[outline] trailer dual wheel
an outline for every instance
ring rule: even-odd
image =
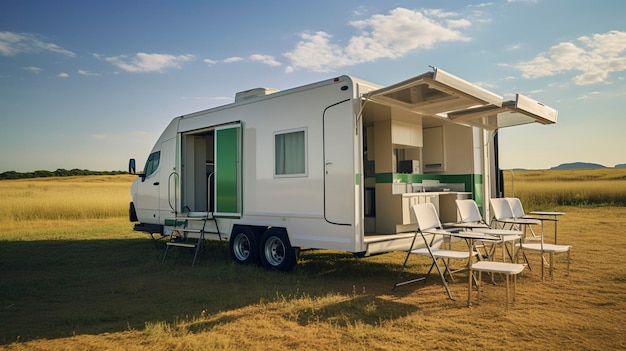
[[[296,252],[292,247],[289,241],[287,233],[284,228],[271,228],[266,230],[261,239],[260,252],[260,260],[264,267],[268,269],[273,269],[281,271],[291,271],[297,263]]]
[[[258,262],[258,253],[257,238],[253,229],[247,226],[237,226],[230,237],[229,248],[232,259],[236,262],[242,264],[253,264]]]

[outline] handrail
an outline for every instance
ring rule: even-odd
[[[172,205],[171,198],[171,184],[172,176],[174,176],[176,182],[178,182],[179,178],[179,176],[177,172],[174,171],[169,175],[168,180],[168,203],[172,211],[174,212],[175,216],[177,216],[176,204],[177,204],[178,195],[177,191],[179,187],[175,186],[174,193],[174,205]]]
[[[211,211],[212,204],[209,202],[211,202],[211,198],[208,194],[213,194],[214,190],[211,186],[211,179],[214,178],[215,172],[210,172],[207,181],[207,188],[209,191],[207,191],[207,197],[208,195],[207,204],[207,212],[209,212],[213,213],[215,209],[213,207],[213,211]]]

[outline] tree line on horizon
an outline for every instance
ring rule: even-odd
[[[63,169],[58,169],[54,171],[42,170],[38,170],[31,172],[23,172],[9,171],[0,173],[0,180],[11,179],[39,178],[46,177],[59,177],[76,176],[99,175],[110,175],[127,174],[127,171],[94,171],[83,169],[73,169],[69,170]]]

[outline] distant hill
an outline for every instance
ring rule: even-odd
[[[607,168],[606,166],[599,164],[594,163],[578,162],[574,162],[572,163],[566,163],[550,168],[553,169],[590,169],[603,168]]]
[[[626,164],[617,164],[613,167],[616,168],[626,168]]]

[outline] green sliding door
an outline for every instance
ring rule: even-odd
[[[215,133],[215,212],[216,216],[240,218],[242,213],[241,198],[241,176],[242,172],[241,165],[241,124],[234,124],[227,126],[216,128]]]

